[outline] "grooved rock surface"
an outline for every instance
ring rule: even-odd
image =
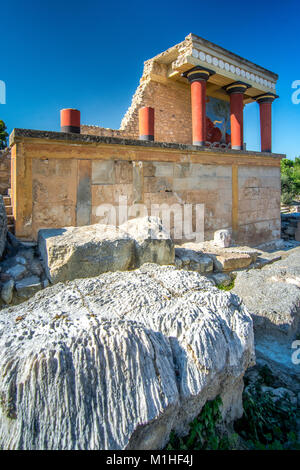
[[[275,376],[279,378],[285,386],[298,393],[300,389],[300,365],[293,360],[293,356],[296,352],[292,345],[300,333],[300,249],[298,249],[284,259],[260,269],[237,273],[233,290],[243,301],[253,317],[255,336],[255,346],[257,362],[262,365],[267,364]]]
[[[146,264],[136,271],[107,273],[95,278],[84,279],[58,284],[38,293],[20,306],[0,311],[0,448],[7,449],[156,449],[165,446],[172,429],[181,434],[187,432],[189,423],[201,410],[206,401],[221,395],[223,402],[223,416],[225,421],[231,421],[242,415],[241,397],[244,371],[254,363],[252,319],[238,297],[229,292],[220,291],[208,280],[197,273],[177,270],[173,267]]]
[[[5,247],[6,243],[7,231],[7,220],[6,209],[4,204],[3,197],[4,196],[0,195],[0,258],[1,260]]]
[[[257,334],[266,333],[281,335],[292,338],[295,334],[300,332],[300,249],[290,255],[274,264],[266,266],[258,270],[256,269],[237,273],[233,290],[242,299],[253,316],[255,330]]]

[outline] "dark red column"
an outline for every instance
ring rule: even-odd
[[[191,96],[192,118],[192,125],[193,145],[205,146],[206,137],[206,83],[208,79],[211,75],[215,73],[214,71],[197,66],[194,68],[183,74],[189,81],[191,85]]]
[[[80,111],[76,109],[73,109],[69,108],[67,109],[62,109],[60,112],[61,126],[61,130],[62,132],[75,133],[80,133]]]
[[[144,107],[139,109],[139,139],[141,140],[150,141],[154,141],[154,108],[150,107]]]
[[[230,112],[231,134],[231,148],[235,150],[243,150],[243,105],[244,93],[250,86],[242,82],[235,82],[231,84],[226,86],[225,89],[230,96]]]
[[[278,96],[272,93],[266,93],[255,98],[259,104],[260,108],[260,121],[261,143],[261,152],[271,152],[272,144],[272,103]]]

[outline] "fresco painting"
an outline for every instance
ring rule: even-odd
[[[230,136],[230,105],[228,102],[212,97],[207,96],[206,101],[206,122],[207,136],[206,140],[210,143],[216,143],[229,144],[231,139]]]

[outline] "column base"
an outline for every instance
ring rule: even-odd
[[[193,145],[200,146],[205,146],[205,141],[195,141],[194,140]]]
[[[233,145],[235,146],[231,146],[231,149],[234,150],[243,150],[243,146]]]
[[[154,141],[154,136],[152,135],[140,135],[139,138],[139,140],[146,141]]]
[[[74,126],[61,126],[61,132],[70,133],[76,133],[80,134],[80,127]]]

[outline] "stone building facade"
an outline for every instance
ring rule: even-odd
[[[280,238],[280,161],[284,156],[271,153],[271,105],[276,97],[275,90],[277,75],[196,36],[188,35],[184,41],[146,62],[140,84],[123,119],[119,130],[80,125],[80,113],[76,110],[63,110],[63,133],[15,129],[10,138],[12,161],[11,171],[12,187],[11,195],[17,236],[27,240],[35,239],[40,228],[86,225],[100,222],[104,219],[98,208],[108,203],[117,209],[124,197],[128,206],[144,204],[149,211],[151,205],[204,205],[204,240],[212,239],[215,231],[224,228],[231,230],[235,241],[241,244],[255,245]],[[262,152],[253,152],[246,150],[243,137],[243,108],[247,103],[257,101],[260,107]],[[148,120],[146,127],[141,126],[141,110],[146,110],[142,119]],[[196,216],[193,212],[193,232],[197,227]],[[141,127],[154,130],[141,132]]]

